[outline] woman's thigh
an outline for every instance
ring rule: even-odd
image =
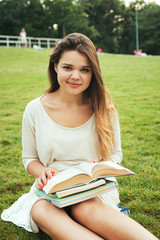
[[[96,239],[94,240],[102,239],[94,233],[83,227],[72,219],[66,212],[66,209],[61,209],[56,207],[46,200],[40,200],[34,204],[31,210],[31,216],[34,222],[46,233],[53,239],[64,239],[68,240],[83,239]]]
[[[141,239],[150,240],[159,240],[155,237],[149,232],[139,224],[127,216],[115,209],[103,203],[98,199],[94,198],[78,204],[72,206],[71,211],[72,215],[75,220],[95,233],[105,239],[124,240],[143,240]]]
[[[56,207],[47,200],[43,199],[41,199],[34,204],[31,210],[31,215],[32,219],[42,230],[45,229],[48,231],[54,231],[58,228],[56,228],[57,224],[59,227],[59,221],[63,222],[63,218],[65,222],[65,220],[68,216],[64,210]]]
[[[103,209],[105,205],[102,203],[100,199],[96,197],[74,205],[72,206],[70,211],[73,218],[73,219],[82,224],[88,226],[88,223],[90,226],[90,222],[92,225],[94,220],[96,223],[102,217]]]

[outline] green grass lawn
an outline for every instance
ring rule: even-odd
[[[160,203],[160,195],[159,190],[160,176],[159,172],[160,166],[159,152],[160,146],[160,134],[159,130],[160,124],[160,120],[159,116],[160,112],[160,57],[142,57],[114,55],[109,55],[105,54],[99,56],[102,72],[106,85],[110,92],[112,98],[118,109],[120,121],[123,153],[123,165],[138,173],[136,175],[118,178],[121,204],[129,207],[131,213],[131,217],[140,223],[160,239],[159,209]],[[48,85],[47,70],[50,50],[38,51],[31,49],[0,48],[0,60],[1,64],[0,73],[0,160],[0,173],[1,185],[0,189],[2,197],[0,203],[0,212],[11,205],[15,201],[24,193],[28,192],[34,180],[31,176],[27,175],[22,164],[21,155],[21,125],[23,112],[27,103],[31,100],[43,94]],[[27,240],[50,239],[41,232],[38,234],[29,233],[23,229],[17,227],[11,223],[0,221],[0,239],[7,240]]]

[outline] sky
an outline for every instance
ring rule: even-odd
[[[160,5],[160,0],[145,0],[146,3],[153,2],[155,2]],[[133,2],[133,0],[125,0],[126,4],[127,6],[129,2]]]

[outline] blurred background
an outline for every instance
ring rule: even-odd
[[[103,49],[103,52],[123,54],[133,54],[134,50],[142,49],[145,54],[152,55],[160,55],[160,8],[159,1],[146,1],[140,0],[134,1],[112,0],[0,0],[0,35],[19,36],[21,29],[24,28],[28,37],[55,38],[62,38],[67,34],[73,32],[80,32],[85,34],[91,38],[97,48]]]

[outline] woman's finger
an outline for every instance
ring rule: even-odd
[[[54,168],[50,168],[47,173],[48,179],[51,179],[53,175],[54,177],[57,173],[58,174],[59,171],[58,170]]]
[[[40,191],[43,187],[43,184],[40,178],[37,178],[36,185],[35,184],[36,188],[38,188]]]
[[[44,172],[43,170],[40,177],[43,185],[44,187],[47,183],[47,178],[45,170]]]

